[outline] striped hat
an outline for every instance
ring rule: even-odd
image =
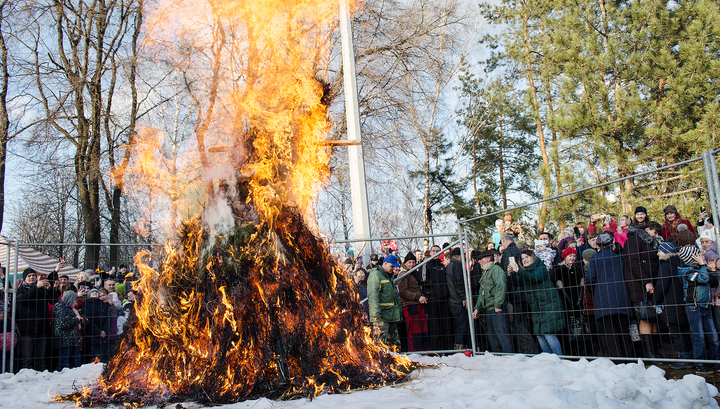
[[[694,256],[701,254],[700,250],[694,245],[686,245],[679,249],[679,256],[682,261],[687,264],[695,264]]]

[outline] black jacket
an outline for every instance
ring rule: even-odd
[[[448,302],[448,291],[445,267],[439,260],[435,259],[429,262],[425,265],[424,278],[423,275],[422,266],[418,276],[418,281],[424,294],[430,303],[439,302]]]
[[[17,309],[16,322],[21,335],[25,337],[35,337],[48,336],[52,335],[50,323],[50,317],[49,306],[54,305],[57,300],[54,299],[52,289],[39,288],[35,285],[30,286],[23,282],[17,290]]]
[[[83,306],[81,315],[88,320],[85,329],[85,342],[95,343],[99,343],[103,340],[100,336],[102,330],[109,336],[110,328],[109,305],[98,298],[92,298],[88,297]]]
[[[663,305],[663,314],[666,318],[668,322],[684,326],[689,325],[685,311],[685,303],[683,299],[683,285],[680,277],[678,274],[677,267],[683,264],[679,257],[674,256],[666,261],[660,261],[657,278],[654,284],[654,302],[658,305]]]
[[[463,301],[466,301],[466,294],[461,261],[452,258],[450,262],[446,267],[446,275],[448,292],[449,306],[452,308],[463,308]]]

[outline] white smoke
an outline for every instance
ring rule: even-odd
[[[202,177],[208,183],[212,183],[213,192],[214,194],[205,208],[202,215],[203,222],[208,226],[210,237],[221,236],[229,233],[233,230],[235,223],[231,208],[229,202],[235,198],[237,193],[236,188],[236,177],[234,167],[226,163],[220,163],[204,171]]]

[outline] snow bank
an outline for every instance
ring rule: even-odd
[[[435,358],[412,355],[412,359],[434,368],[415,371],[405,384],[338,395],[324,395],[311,400],[305,399],[282,402],[263,399],[222,406],[226,409],[252,408],[257,409],[289,409],[300,408],[333,409],[374,408],[473,409],[498,408],[517,409],[644,408],[676,409],[681,408],[719,408],[715,398],[719,391],[701,377],[690,374],[679,380],[666,380],[662,369],[652,366],[647,369],[639,364],[626,364],[616,365],[605,359],[572,361],[562,360],[553,355],[543,354],[530,358],[519,355],[511,356],[495,356],[488,354],[469,358],[462,354],[441,358]],[[73,408],[73,403],[55,403],[52,396],[73,392],[73,385],[85,385],[97,378],[101,370],[101,364],[89,364],[82,367],[57,373],[37,372],[25,369],[14,375],[0,375],[0,407],[17,408]],[[198,404],[184,403],[185,408],[197,408]]]

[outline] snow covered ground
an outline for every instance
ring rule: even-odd
[[[304,399],[280,402],[263,399],[222,406],[223,409],[251,408],[256,409],[289,409],[302,408],[325,409],[384,408],[411,409],[418,408],[429,409],[500,408],[517,409],[644,408],[680,409],[685,408],[719,408],[715,398],[719,391],[701,377],[691,374],[678,381],[664,379],[664,371],[654,366],[647,368],[638,364],[615,365],[607,359],[572,361],[561,360],[554,355],[543,354],[530,358],[522,356],[495,356],[488,354],[470,358],[460,353],[452,356],[441,358],[410,356],[413,360],[438,367],[416,371],[410,375],[409,381],[400,385],[337,395],[323,395],[312,400]],[[73,403],[58,403],[53,401],[53,395],[73,392],[73,384],[86,384],[97,377],[102,369],[100,364],[90,364],[60,373],[37,372],[25,369],[13,376],[9,374],[0,375],[0,408],[71,408]],[[196,403],[183,403],[184,408],[198,408]]]

